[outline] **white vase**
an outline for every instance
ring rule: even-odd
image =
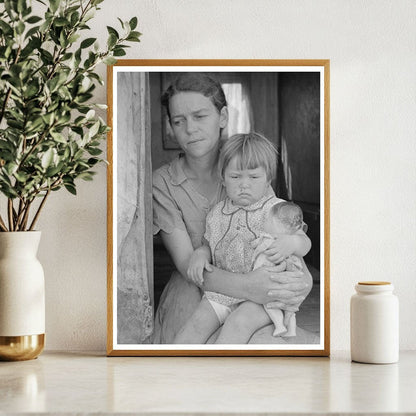
[[[36,256],[42,232],[36,231],[27,232],[0,232],[0,360],[18,361],[36,358],[42,351],[44,347],[45,329],[45,300],[44,277],[43,269]]]
[[[389,282],[366,281],[368,282],[360,282],[355,286],[357,293],[351,297],[350,317],[351,329],[350,333],[351,345],[351,359],[357,362],[377,364],[385,364],[398,362],[399,356],[399,306],[398,299],[393,293],[394,286]]]

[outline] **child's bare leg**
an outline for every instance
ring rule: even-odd
[[[232,312],[225,321],[220,333],[215,343],[218,344],[246,344],[257,330],[265,326],[271,322],[270,318],[264,310],[263,306],[249,301],[246,301],[239,305],[237,309]]]
[[[265,308],[266,313],[268,314],[271,319],[273,323],[275,328],[273,334],[273,336],[278,336],[283,334],[287,332],[287,329],[283,322],[284,318],[283,311],[280,309],[269,309]]]
[[[220,326],[219,320],[213,308],[207,299],[204,297],[191,317],[181,329],[175,337],[173,343],[178,344],[204,344],[215,330]]]
[[[285,317],[285,322],[289,322],[287,324],[287,332],[281,336],[286,337],[292,337],[296,336],[296,316],[295,312],[284,311]]]

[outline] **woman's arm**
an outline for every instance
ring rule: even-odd
[[[204,271],[204,278],[203,289],[220,293],[238,298],[247,299],[260,304],[266,304],[271,307],[289,310],[297,310],[297,306],[303,301],[312,288],[312,278],[302,259],[304,268],[303,272],[293,272],[281,271],[278,266],[258,269],[246,274],[228,272],[214,267],[212,272]],[[188,233],[184,230],[174,229],[170,234],[161,231],[162,239],[177,269],[186,280],[190,257],[194,251]]]
[[[263,267],[246,274],[241,274],[224,271],[213,266],[213,272],[204,272],[204,290],[219,292],[234,297],[250,300],[256,303],[263,304],[273,309],[276,308],[291,311],[297,311],[299,306],[309,293],[312,287],[312,278],[303,261],[303,272],[297,271],[292,272],[286,271],[280,271],[279,266],[267,267]]]
[[[186,230],[179,229],[175,228],[171,233],[167,233],[161,230],[160,233],[163,242],[167,250],[171,256],[176,268],[183,277],[188,280],[187,275],[187,271],[189,266],[189,262],[192,255],[194,251],[190,237]]]
[[[235,297],[247,298],[246,295],[247,291],[244,287],[244,283],[247,275],[229,272],[213,267],[213,272],[204,272],[204,283],[202,286],[203,289],[220,293]],[[160,231],[163,243],[170,254],[177,269],[184,278],[188,280],[187,273],[189,266],[190,259],[194,251],[189,235],[185,230],[175,229],[170,233]]]

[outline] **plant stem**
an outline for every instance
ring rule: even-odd
[[[0,124],[2,120],[4,115],[8,100],[9,100],[11,93],[11,89],[10,87],[7,91],[5,99],[3,103],[0,115]]]
[[[0,214],[0,227],[1,231],[5,231],[6,232],[8,231],[6,226]]]
[[[43,199],[39,207],[31,224],[29,228],[29,231],[32,231],[37,221],[41,211],[43,207],[50,192],[50,189],[48,189],[48,190],[43,198]]]
[[[8,215],[9,229],[10,231],[14,231],[13,216],[13,200],[9,198],[8,201]]]
[[[22,230],[21,227],[22,220],[25,210],[26,204],[22,201],[24,200],[20,199],[19,204],[18,210],[17,217],[15,221],[15,229],[16,231],[20,231]]]
[[[25,211],[23,219],[21,225],[21,229],[24,231],[26,228],[28,220],[29,212],[30,207],[33,201],[34,200],[30,200],[25,206]]]

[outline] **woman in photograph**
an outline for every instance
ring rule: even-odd
[[[172,275],[162,294],[156,315],[153,344],[170,344],[200,303],[203,291],[210,291],[289,311],[296,311],[312,288],[312,278],[302,259],[303,273],[299,271],[282,271],[278,266],[258,269],[245,274],[229,272],[213,267],[211,272],[205,272],[203,284],[201,288],[187,278],[187,271],[193,250],[201,246],[205,228],[205,218],[211,208],[225,197],[225,192],[217,169],[221,132],[227,126],[228,118],[227,105],[223,89],[217,81],[206,74],[198,73],[186,73],[179,76],[166,91],[162,98],[162,103],[165,107],[176,139],[183,153],[153,173],[153,192],[154,234],[160,233],[163,243],[170,254],[177,270]],[[289,342],[279,337],[273,337],[271,327],[269,331],[263,329],[254,334],[249,343],[271,344],[280,343],[313,343],[314,336],[298,327],[296,337],[290,338]],[[275,247],[271,246],[267,252],[270,261],[274,263],[280,256]]]

